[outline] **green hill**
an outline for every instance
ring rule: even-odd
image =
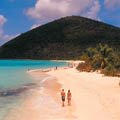
[[[1,45],[0,52],[0,58],[3,59],[78,59],[79,57],[86,48],[90,47],[94,47],[98,44],[100,43],[107,44],[113,48],[114,49],[118,51],[120,50],[120,28],[115,27],[104,23],[85,18],[77,16],[70,16],[72,17],[67,17],[59,19],[34,29],[22,34],[19,36],[8,42],[2,46]]]

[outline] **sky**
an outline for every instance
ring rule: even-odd
[[[15,37],[23,33],[41,25],[59,18],[67,16],[76,15],[85,17],[104,22],[115,26],[120,27],[120,0],[0,0],[0,45],[4,44],[5,43]]]

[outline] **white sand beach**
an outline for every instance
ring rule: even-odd
[[[120,78],[116,77],[107,77],[101,74],[94,72],[89,73],[85,72],[79,72],[74,68],[59,68],[56,70],[53,69],[48,72],[44,72],[48,74],[47,79],[45,79],[42,85],[42,89],[38,88],[37,89],[32,91],[31,94],[19,108],[14,110],[10,112],[10,114],[14,112],[16,113],[15,119],[18,114],[18,120],[120,120],[120,88],[118,84],[120,80]],[[72,104],[71,106],[67,106],[67,100],[64,107],[61,106],[61,99],[60,92],[62,88],[64,88],[67,93],[68,88],[69,89],[70,89],[72,93]],[[38,81],[40,76],[45,74],[43,72],[42,73],[40,69],[36,71],[31,71],[27,73],[35,80]],[[15,120],[13,116],[8,116],[8,120]]]

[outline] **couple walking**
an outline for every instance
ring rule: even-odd
[[[63,107],[64,105],[66,95],[64,91],[64,89],[62,89],[61,93],[62,105]],[[71,99],[72,95],[70,91],[71,90],[68,90],[67,95],[68,105],[71,105]]]

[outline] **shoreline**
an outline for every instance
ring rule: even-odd
[[[19,111],[20,112],[22,117],[21,120],[27,120],[25,119],[34,120],[41,120],[39,119],[48,120],[100,120],[120,120],[120,98],[119,93],[120,89],[118,83],[120,80],[120,78],[116,77],[111,77],[105,76],[96,72],[89,72],[91,73],[84,72],[80,72],[75,69],[75,67],[72,68],[68,67],[58,67],[57,71],[53,68],[50,70],[42,73],[40,69],[27,71],[27,72],[32,78],[34,80],[39,83],[39,78],[42,76],[46,76],[41,84],[41,88],[37,88],[36,90],[33,90],[32,94],[29,96],[21,106],[21,107],[10,113],[10,115],[17,112]],[[71,106],[67,106],[67,100],[65,103],[65,107],[61,107],[61,98],[60,93],[62,88],[64,88],[66,93],[69,88],[71,90],[72,94],[72,104]],[[15,119],[9,117],[9,118],[5,120],[13,120]],[[73,63],[74,65],[74,61],[72,61]],[[17,114],[19,117],[18,113]],[[31,113],[30,115],[28,114]]]
[[[119,114],[120,108],[118,107],[120,104],[120,100],[119,91],[120,89],[118,84],[120,80],[120,78],[116,77],[111,77],[105,76],[99,73],[95,72],[89,72],[91,73],[83,72],[79,72],[74,68],[69,68],[65,70],[64,70],[52,71],[48,72],[48,74],[56,77],[58,81],[61,85],[65,90],[66,91],[69,89],[71,89],[71,91],[74,97],[72,102],[72,109],[71,118],[68,117],[68,120],[73,118],[73,115],[75,120],[80,120],[78,119],[85,120],[118,120],[120,119],[120,115]]]
[[[65,62],[71,65],[72,65],[72,67],[77,67],[79,63],[81,63],[85,61],[75,60],[76,61],[72,60],[49,60],[52,61],[61,62]],[[38,69],[32,69],[27,71],[27,73],[34,72],[46,72],[46,73],[52,70],[56,70],[55,67],[52,67],[48,68],[44,68],[40,69],[42,68]],[[66,65],[68,66],[59,66],[57,67],[61,69],[65,69],[72,68],[70,66]]]

